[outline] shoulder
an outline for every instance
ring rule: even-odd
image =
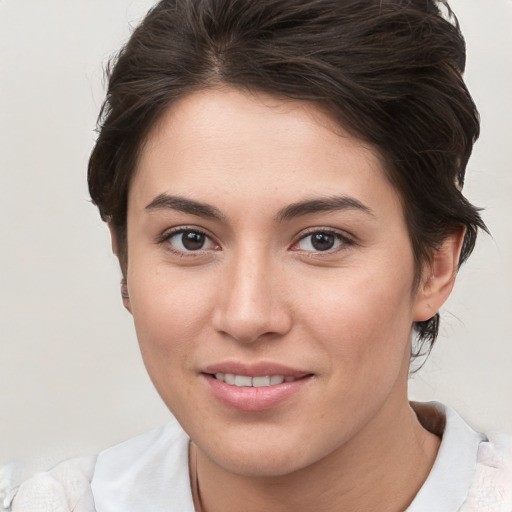
[[[153,512],[187,512],[194,511],[190,483],[188,457],[189,438],[177,422],[174,420],[169,424],[136,437],[100,453],[97,460],[93,479],[91,485],[98,512],[139,512],[144,509]]]
[[[484,434],[474,430],[451,408],[437,402],[411,404],[424,428],[441,437],[441,444],[435,462],[427,479],[409,508],[407,512],[421,512],[434,510],[438,512],[452,511],[467,512],[512,512],[512,437],[501,434]]]
[[[95,476],[102,471],[112,470],[117,474],[126,472],[128,465],[145,460],[152,460],[166,458],[170,456],[173,458],[180,453],[187,450],[189,439],[175,419],[167,424],[144,433],[137,436],[103,451],[98,456],[97,465]]]
[[[460,512],[512,512],[512,436],[499,433],[492,433],[488,435],[488,440],[480,444],[478,452],[475,476],[464,507]]]
[[[92,456],[70,459],[59,464],[49,471],[38,473],[17,486],[15,471],[10,467],[2,467],[2,486],[0,490],[0,510],[10,512],[67,512],[71,510],[78,512],[94,512],[94,502],[91,489],[91,482],[97,457]]]
[[[64,461],[48,471],[38,473],[26,480],[14,466],[0,467],[0,512],[107,512],[152,510],[150,512],[168,511],[169,503],[175,503],[179,512],[189,512],[191,499],[188,471],[188,438],[175,420],[167,425],[150,431],[100,452],[97,456],[75,458]]]

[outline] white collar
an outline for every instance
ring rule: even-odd
[[[189,438],[175,419],[169,424],[141,435],[104,451],[99,454],[91,484],[97,512],[194,512],[188,466],[188,452]],[[406,512],[453,512],[459,510],[467,496],[476,471],[478,446],[486,437],[472,430],[455,411],[438,403],[430,403],[428,407],[434,407],[446,420],[442,441],[435,463],[425,483]]]
[[[98,457],[94,474],[91,484],[97,512],[194,512],[188,469],[188,452],[189,438],[175,419],[171,423],[148,432],[101,452]]]
[[[440,432],[442,440],[435,462],[427,479],[406,512],[457,512],[466,500],[476,473],[478,450],[481,443],[487,440],[486,436],[472,430],[454,410],[437,402],[422,405],[435,409],[445,420],[444,432]]]

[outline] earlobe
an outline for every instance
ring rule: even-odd
[[[121,294],[124,307],[131,313],[132,313],[130,300],[126,278],[123,277],[121,281]]]
[[[458,267],[459,258],[465,233],[463,229],[447,236],[439,249],[434,252],[431,263],[425,268],[424,277],[418,291],[415,303],[414,312],[414,321],[419,322],[428,320],[434,316],[448,298],[453,288]]]
[[[121,283],[121,295],[123,304],[126,309],[132,314],[128,287],[126,277],[123,276]],[[108,226],[110,232],[111,240],[111,245],[113,253],[119,258],[118,246],[117,237],[113,228],[109,221]]]
[[[111,222],[107,223],[109,229],[111,240],[111,245],[112,251],[117,257],[118,255],[118,247],[117,238]]]

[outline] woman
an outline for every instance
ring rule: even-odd
[[[373,510],[386,511],[511,510],[510,444],[472,431],[455,412],[439,404],[408,404],[407,385],[411,356],[429,350],[439,331],[438,311],[451,292],[458,267],[472,252],[478,229],[486,229],[477,209],[462,196],[465,167],[479,131],[478,113],[461,78],[465,60],[463,39],[456,26],[443,19],[436,2],[298,0],[161,1],[135,32],[112,69],[98,140],[88,165],[91,196],[109,226],[123,275],[122,300],[134,319],[143,358],[154,385],[177,422],[102,452],[97,458],[70,461],[22,485],[12,502],[12,510],[47,510],[150,511]]]

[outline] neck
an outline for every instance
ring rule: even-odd
[[[261,510],[307,512],[311,510],[357,512],[364,510],[378,510],[382,512],[396,512],[405,510],[419,490],[427,477],[433,464],[441,441],[421,426],[405,398],[383,408],[366,427],[347,443],[328,456],[312,465],[289,474],[276,477],[249,477],[226,472],[194,445],[192,458],[197,457],[197,480],[202,512],[261,512]]]

